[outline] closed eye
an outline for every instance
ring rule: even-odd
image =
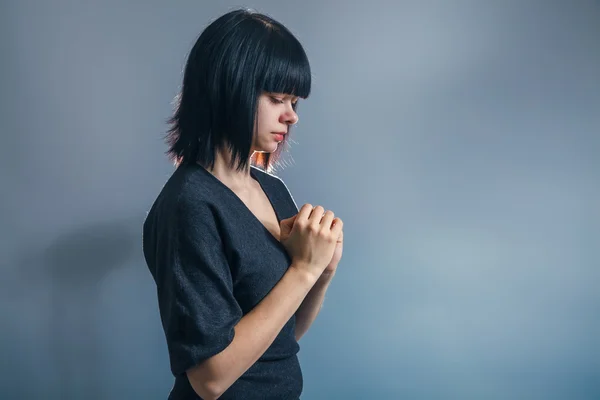
[[[275,104],[284,104],[285,102],[285,100],[270,96],[271,101]],[[295,110],[297,106],[298,100],[291,102],[292,108]]]

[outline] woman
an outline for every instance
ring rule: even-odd
[[[301,44],[283,25],[264,15],[245,10],[236,10],[219,17],[204,30],[190,52],[185,69],[182,88],[167,138],[170,156],[177,166],[150,209],[143,226],[143,250],[148,267],[156,283],[160,314],[167,342],[171,369],[176,381],[168,399],[299,399],[304,382],[297,356],[299,339],[306,331],[318,313],[326,289],[335,272],[342,253],[342,221],[330,211],[306,203],[299,211],[284,182],[270,172],[289,136],[289,128],[297,122],[297,100],[309,96],[311,80],[309,63]]]

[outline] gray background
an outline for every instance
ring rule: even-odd
[[[305,383],[304,399],[600,399],[600,77],[600,5],[595,1],[413,1],[325,2],[73,1],[47,1],[3,1],[0,9],[1,95],[0,351],[0,397],[8,399],[165,399],[172,383],[153,284],[141,254],[141,225],[146,212],[173,168],[164,155],[162,138],[188,50],[208,22],[235,6],[246,5],[271,15],[288,26],[305,45],[314,73],[313,96],[299,105],[300,119],[285,169],[278,171],[299,204],[322,204],[345,220],[345,252],[320,316],[300,344]]]

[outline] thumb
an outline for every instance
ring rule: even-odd
[[[297,214],[289,218],[281,220],[280,225],[282,231],[288,233],[286,232],[290,232],[292,228],[297,215]]]

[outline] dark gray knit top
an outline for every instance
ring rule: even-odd
[[[185,371],[226,348],[234,338],[234,325],[261,301],[282,277],[291,263],[291,259],[283,246],[262,224],[234,192],[201,166],[195,164],[179,166],[166,183],[149,211],[143,226],[143,251],[147,265],[156,283],[159,310],[167,344],[171,370],[176,379],[169,400],[199,399],[189,383]],[[291,317],[266,352],[219,398],[240,400],[299,399],[303,386],[302,374],[297,356],[300,347],[295,339],[295,317]],[[299,210],[282,179],[251,166],[251,176],[259,182],[270,201],[280,221],[296,214]]]

